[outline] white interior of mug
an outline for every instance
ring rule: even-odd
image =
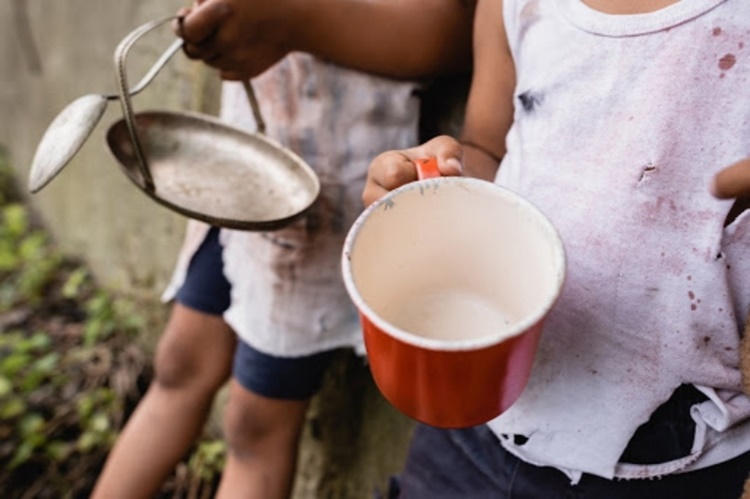
[[[393,191],[367,209],[354,224],[345,244],[342,268],[347,289],[358,309],[379,328],[408,343],[437,350],[458,350],[484,347],[523,332],[538,322],[549,310],[558,296],[564,279],[565,265],[563,246],[555,229],[546,217],[533,205],[513,192],[491,183],[468,178],[444,177],[411,183]]]

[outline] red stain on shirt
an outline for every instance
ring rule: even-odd
[[[719,61],[719,68],[725,71],[730,69],[737,63],[735,54],[725,54]]]

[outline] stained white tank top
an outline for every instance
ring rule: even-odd
[[[264,352],[280,356],[300,356],[341,347],[351,347],[362,353],[364,349],[361,329],[356,310],[346,292],[340,270],[341,251],[347,231],[363,208],[361,197],[369,162],[382,151],[411,147],[417,144],[419,108],[415,82],[392,80],[341,67],[303,53],[292,53],[253,81],[268,135],[306,160],[322,182],[320,198],[305,218],[287,227],[271,232],[248,232],[223,229],[219,235],[223,250],[224,273],[232,285],[230,306],[223,316],[243,341]],[[231,124],[254,132],[256,125],[243,87],[238,82],[225,82],[222,91],[221,118]],[[201,222],[191,221],[183,248],[170,285],[164,294],[164,299],[171,298],[184,280],[188,262],[209,229]]]
[[[741,392],[738,345],[742,326],[750,308],[750,212],[723,228],[732,201],[718,201],[709,194],[710,179],[720,168],[750,155],[750,4],[745,0],[684,0],[651,14],[613,16],[590,9],[579,0],[504,0],[505,23],[517,72],[515,120],[507,138],[507,152],[496,180],[530,199],[550,217],[564,239],[569,271],[562,295],[547,321],[529,386],[515,405],[489,425],[509,450],[530,463],[558,467],[576,481],[584,471],[605,477],[648,477],[705,467],[750,450],[750,399]],[[710,398],[691,410],[697,426],[692,454],[674,462],[644,467],[617,463],[632,434],[681,383],[692,383]],[[528,436],[524,445],[514,445],[513,434]]]

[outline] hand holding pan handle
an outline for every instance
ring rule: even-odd
[[[126,58],[130,49],[140,37],[163,24],[176,19],[180,22],[183,16],[171,16],[151,21],[135,29],[122,40],[116,49],[114,54],[117,86],[126,124],[133,146],[143,187],[150,193],[155,193],[154,182],[140,141],[136,132],[131,95],[127,90],[128,86],[126,70]],[[176,51],[184,44],[181,38],[171,46],[138,85],[138,92],[151,81]],[[265,123],[262,117],[257,100],[250,81],[243,81],[244,85],[253,114],[256,121],[259,133],[265,133]]]

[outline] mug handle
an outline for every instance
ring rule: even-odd
[[[425,180],[425,179],[441,177],[441,174],[438,168],[437,158],[433,157],[418,159],[414,162],[417,172],[419,180]]]

